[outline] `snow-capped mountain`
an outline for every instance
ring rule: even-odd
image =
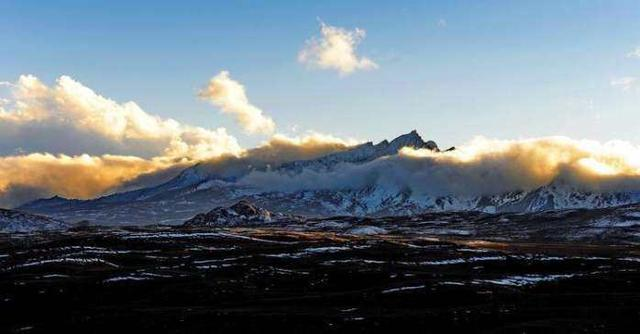
[[[8,233],[21,232],[48,231],[68,229],[68,225],[61,221],[50,218],[44,216],[31,214],[14,210],[0,209],[0,232]]]
[[[246,196],[259,204],[274,210],[320,216],[340,215],[375,216],[409,215],[424,212],[461,211],[481,211],[490,213],[511,212],[535,212],[564,209],[587,208],[604,208],[640,202],[640,192],[596,193],[581,191],[571,187],[562,187],[552,184],[529,192],[521,191],[489,196],[455,196],[451,195],[435,197],[414,195],[407,191],[395,191],[379,186],[373,186],[361,189],[336,191],[328,190],[315,190],[290,193],[278,192]]]
[[[349,163],[356,164],[368,162],[384,156],[397,154],[402,148],[407,147],[418,149],[429,149],[433,151],[439,151],[437,144],[433,141],[424,142],[420,135],[414,129],[412,132],[400,136],[390,142],[386,140],[374,145],[371,141],[357,146],[352,149],[342,152],[333,153],[317,159],[309,160],[295,161],[283,164],[278,169],[279,171],[294,172],[300,172],[306,169],[311,169],[317,171],[325,171],[333,169],[337,165],[343,163]]]
[[[419,194],[405,187],[371,182],[348,187],[310,188],[301,187],[285,190],[260,187],[245,181],[247,176],[255,172],[268,172],[274,175],[294,176],[303,174],[336,176],[343,171],[342,167],[359,166],[379,162],[395,155],[404,147],[441,151],[433,141],[424,141],[415,130],[390,141],[386,140],[376,144],[370,142],[314,159],[275,163],[268,161],[261,161],[237,159],[224,164],[201,163],[186,169],[175,178],[158,186],[120,193],[85,201],[63,199],[59,197],[37,201],[21,206],[21,210],[43,214],[70,222],[85,220],[101,224],[150,224],[155,223],[176,224],[181,223],[199,213],[208,211],[213,207],[224,207],[245,199],[274,212],[312,216],[357,215],[362,216],[404,215],[435,211],[532,212],[576,208],[603,208],[640,202],[640,192],[613,192],[597,193],[578,188],[570,183],[556,180],[547,185],[531,190],[517,190],[494,195],[474,196],[448,195],[438,196]],[[387,173],[384,164],[378,173]]]

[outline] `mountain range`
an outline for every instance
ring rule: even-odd
[[[223,168],[215,164],[204,162],[185,169],[174,178],[160,185],[114,194],[90,200],[65,199],[57,196],[28,203],[18,208],[23,211],[46,215],[69,222],[84,220],[105,225],[144,224],[179,224],[201,212],[208,212],[211,208],[230,205],[244,199],[272,211],[313,217],[346,215],[353,216],[382,216],[405,215],[436,211],[531,212],[536,212],[559,209],[585,208],[602,208],[640,202],[640,192],[614,192],[598,193],[581,190],[559,179],[533,190],[520,190],[494,195],[469,196],[453,195],[433,196],[414,193],[409,189],[372,183],[322,189],[317,187],[305,188],[301,186],[292,190],[257,186],[247,181],[249,175],[258,172],[267,172],[277,175],[288,175],[338,173],[345,167],[356,167],[395,156],[404,147],[429,150],[437,154],[440,150],[434,141],[425,141],[415,130],[389,141],[385,140],[377,144],[369,142],[313,159],[288,161],[275,164],[268,161],[253,161],[240,159]]]

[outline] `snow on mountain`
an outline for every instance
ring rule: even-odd
[[[640,202],[640,193],[623,192],[619,193],[595,193],[582,191],[569,187],[561,187],[552,184],[529,192],[519,191],[490,196],[433,196],[412,194],[407,190],[395,190],[379,186],[372,186],[355,190],[313,190],[289,193],[283,192],[263,193],[246,196],[253,201],[273,210],[319,216],[344,215],[366,216],[405,215],[427,212],[460,211],[480,211],[490,213],[513,212],[538,212],[552,210],[582,208],[604,208]]]
[[[352,149],[327,155],[318,159],[297,161],[286,163],[278,168],[279,171],[296,172],[300,172],[305,169],[311,169],[317,171],[323,171],[330,170],[337,165],[341,163],[362,163],[374,160],[380,157],[397,154],[402,148],[407,147],[418,149],[429,149],[435,151],[440,151],[435,142],[431,141],[424,142],[415,129],[411,132],[400,136],[390,142],[386,140],[374,145],[371,141],[357,146]]]
[[[23,232],[48,231],[67,229],[68,225],[61,221],[38,215],[36,215],[14,210],[0,209],[0,232],[8,233]]]
[[[596,208],[604,208],[640,202],[640,192],[606,192],[600,193],[581,189],[561,181],[555,181],[550,184],[539,188],[525,194],[520,200],[506,203],[499,207],[501,212],[537,212],[557,209]]]
[[[287,162],[277,165],[264,161],[251,161],[238,159],[222,164],[202,163],[186,169],[175,178],[161,185],[107,196],[89,201],[68,200],[57,197],[35,201],[20,208],[25,211],[44,214],[67,221],[87,220],[101,224],[147,224],[154,223],[179,224],[199,213],[207,211],[212,207],[227,206],[245,199],[274,212],[312,216],[329,216],[344,215],[367,216],[404,215],[435,211],[480,211],[490,213],[513,212],[537,212],[550,210],[580,208],[603,208],[640,202],[640,192],[606,192],[598,193],[577,188],[559,179],[539,188],[530,190],[517,190],[495,195],[475,196],[450,195],[438,196],[413,193],[410,189],[373,183],[353,188],[305,189],[282,191],[261,188],[237,181],[253,171],[269,171],[286,175],[293,175],[310,170],[317,172],[339,172],[338,166],[365,164],[381,158],[394,155],[404,147],[440,151],[433,141],[424,141],[415,130],[390,141],[385,140],[377,144],[365,143],[340,152],[329,154],[315,159]]]

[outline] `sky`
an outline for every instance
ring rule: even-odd
[[[0,208],[55,194],[76,198],[89,198],[121,189],[125,185],[171,175],[199,161],[231,156],[266,163],[305,159],[340,150],[361,141],[390,139],[413,130],[444,147],[463,147],[448,160],[456,168],[480,161],[479,184],[491,183],[482,177],[495,166],[485,160],[505,155],[504,175],[517,175],[517,185],[546,183],[566,169],[603,175],[640,176],[640,132],[638,128],[640,93],[640,1],[615,1],[321,1],[54,1],[0,1]],[[544,173],[534,169],[525,177],[513,171],[537,162],[517,160],[522,153],[547,161]],[[405,155],[431,162],[435,157],[420,153]],[[540,148],[553,152],[539,156]]]
[[[640,46],[640,2],[636,1],[448,1],[395,1],[391,2],[349,1],[296,2],[288,1],[184,1],[176,2],[136,1],[3,1],[0,5],[0,81],[15,81],[21,74],[32,74],[48,84],[63,74],[118,102],[136,101],[146,112],[205,127],[225,127],[246,147],[264,141],[264,137],[245,134],[233,120],[196,97],[203,84],[223,70],[245,86],[250,101],[275,120],[279,132],[292,134],[312,130],[337,136],[377,141],[416,129],[424,136],[445,145],[456,145],[478,135],[505,139],[556,135],[603,140],[619,139],[640,142],[638,127],[638,88],[611,84],[617,80],[640,76],[640,58],[627,56]],[[311,68],[297,59],[309,38],[320,36],[320,23],[351,30],[359,28],[367,33],[357,47],[358,55],[372,60],[378,67],[343,75],[332,69]]]

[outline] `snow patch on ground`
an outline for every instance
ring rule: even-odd
[[[374,226],[358,226],[360,227],[353,228],[347,231],[348,234],[359,235],[370,235],[385,234],[389,232],[386,229]]]
[[[474,280],[473,283],[476,284],[488,283],[491,284],[507,286],[519,286],[517,287],[535,285],[542,282],[548,282],[575,277],[577,274],[556,274],[554,275],[519,275],[509,276],[502,278],[498,279],[478,280]]]

